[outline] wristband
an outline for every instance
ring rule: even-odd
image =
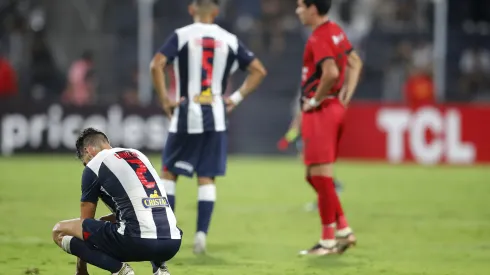
[[[299,133],[298,129],[297,128],[293,128],[291,129],[286,133],[285,138],[289,143],[296,139],[298,137]]]
[[[314,97],[310,99],[308,103],[310,103],[308,104],[314,107],[318,107],[320,105],[320,101],[319,103]]]
[[[243,96],[240,91],[236,91],[228,98],[236,105],[237,105],[243,100]]]

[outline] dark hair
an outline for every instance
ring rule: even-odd
[[[304,4],[308,7],[312,6],[313,5],[317,8],[319,15],[326,15],[329,11],[331,7],[332,3],[332,0],[304,0]]]
[[[76,150],[77,158],[81,160],[84,154],[84,148],[89,145],[95,145],[99,142],[101,141],[106,142],[110,142],[109,141],[105,133],[94,128],[85,128],[80,134],[76,142]]]
[[[193,0],[194,4],[198,5],[196,6],[201,6],[205,5],[214,4],[218,6],[219,6],[219,0]]]

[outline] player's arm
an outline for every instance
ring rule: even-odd
[[[361,72],[363,66],[363,62],[359,55],[353,50],[348,54],[348,64],[346,72],[346,76],[345,83],[340,93],[340,98],[343,104],[347,106],[352,98],[359,82]]]
[[[267,74],[266,69],[258,58],[240,42],[239,43],[237,54],[237,59],[240,70],[248,71],[248,75],[244,82],[238,90],[231,95],[229,99],[226,101],[228,106],[226,110],[230,111],[237,105],[246,97],[256,90],[259,85],[260,85]]]
[[[108,214],[110,215],[106,215],[99,218],[99,220],[103,221],[107,221],[113,223],[117,222],[116,221],[116,215],[114,214]]]
[[[303,110],[309,110],[313,108],[318,106],[328,95],[330,90],[334,86],[338,79],[340,74],[339,69],[335,61],[335,54],[331,46],[325,38],[312,37],[310,41],[310,45],[312,50],[314,59],[316,64],[317,70],[321,72],[318,86],[315,94],[307,103],[309,106],[304,106]]]
[[[88,167],[86,167],[83,172],[82,177],[82,191],[80,209],[80,217],[82,220],[87,219],[93,219],[95,216],[97,204],[100,192],[100,183],[95,173]],[[77,263],[77,271],[81,274],[88,274],[86,263],[78,258]]]
[[[150,68],[152,80],[154,86],[160,101],[165,112],[167,116],[171,116],[174,109],[179,103],[173,102],[169,99],[165,81],[165,75],[164,70],[167,64],[171,63],[178,54],[178,35],[175,33],[173,33],[154,56],[150,64]]]

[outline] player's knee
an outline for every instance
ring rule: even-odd
[[[163,179],[172,181],[176,181],[177,179],[177,175],[174,174],[169,171],[164,171],[161,177]]]
[[[61,242],[64,235],[64,233],[62,229],[62,225],[59,221],[53,228],[52,232],[52,236],[53,240],[57,245],[61,247]]]
[[[205,185],[214,184],[215,182],[214,178],[206,177],[199,177],[198,180],[198,185],[203,186],[201,185]]]
[[[311,165],[308,170],[308,175],[311,176],[318,176],[333,177],[333,164],[331,163],[325,163],[327,164],[323,164]]]

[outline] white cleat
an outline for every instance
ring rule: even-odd
[[[154,275],[170,275],[170,273],[166,265],[164,264],[163,264]]]
[[[206,250],[206,234],[203,232],[200,231],[196,233],[194,241],[194,246],[193,250],[194,254],[204,254]]]
[[[128,265],[129,264],[123,263],[123,266],[119,272],[115,273],[112,274],[114,275],[135,275],[135,274],[134,270]]]

